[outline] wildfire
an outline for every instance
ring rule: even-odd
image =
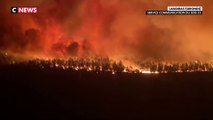
[[[17,61],[14,56],[7,55],[9,54],[7,53],[1,53],[0,56],[0,65],[13,65],[31,67],[39,68],[44,69],[59,69],[63,70],[80,71],[85,71],[89,72],[93,71],[98,73],[101,72],[111,72],[112,74],[121,73],[135,73],[150,74],[171,73],[193,72],[213,72],[213,62],[209,61],[205,62],[202,62],[197,60],[192,62],[178,63],[179,62],[174,63],[170,62],[154,61],[148,61],[144,62],[144,61],[137,62],[130,64],[125,64],[125,62],[113,60],[107,57],[102,58],[104,57],[84,58],[76,57],[65,59],[45,59],[39,58],[28,60],[21,61]]]

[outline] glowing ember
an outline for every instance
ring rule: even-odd
[[[141,73],[147,74],[151,74],[152,72],[151,71],[141,71]],[[157,72],[153,72],[154,73],[159,73]]]

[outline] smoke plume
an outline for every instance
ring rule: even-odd
[[[206,0],[204,1],[198,0],[191,1],[179,0],[166,1],[158,0],[153,1],[141,0],[71,0],[37,0],[33,1],[1,1],[0,20],[0,50],[28,56],[63,57],[76,56],[82,57],[87,56],[107,56],[118,59],[134,59],[141,60],[148,59],[181,60],[191,60],[196,59],[205,60],[209,60],[213,58],[213,15],[212,0]],[[149,16],[145,15],[145,10],[163,10],[167,9],[167,6],[203,6],[204,11],[202,16]],[[13,6],[38,6],[38,14],[11,14],[9,9]]]

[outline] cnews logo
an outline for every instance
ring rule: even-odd
[[[34,14],[38,12],[38,11],[37,7],[11,7],[11,13],[15,14],[19,13],[20,14]]]

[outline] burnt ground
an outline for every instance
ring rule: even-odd
[[[97,120],[109,120],[113,119],[118,120],[122,120],[126,119],[130,120],[155,119],[188,120],[192,119],[201,120],[209,120],[213,119],[213,73],[174,73],[154,75],[148,74],[150,75],[123,73],[118,73],[114,75],[106,72],[102,73],[80,71],[78,72],[66,70],[54,69],[38,69],[27,67],[0,66],[0,76],[1,116],[11,119],[25,118],[29,120],[38,119],[55,119],[60,120],[64,119],[75,120]]]

